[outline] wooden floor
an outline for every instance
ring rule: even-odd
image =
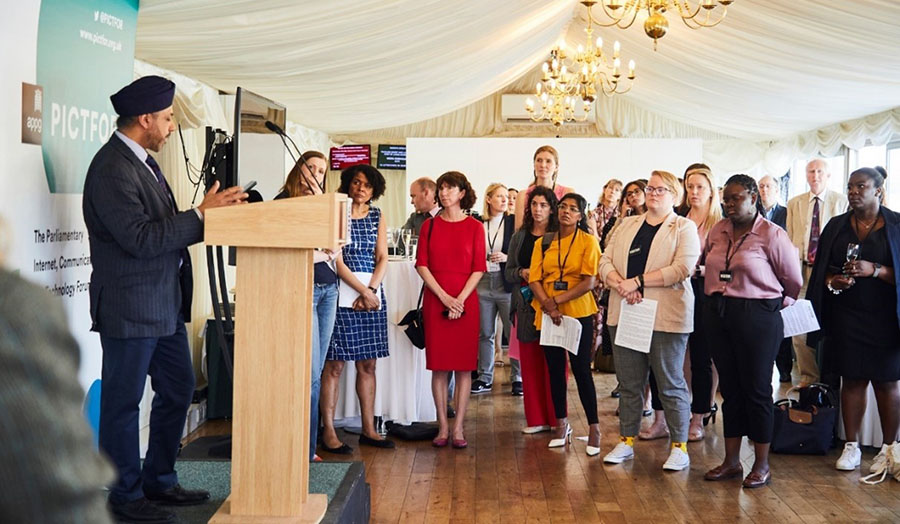
[[[709,426],[705,441],[687,444],[692,462],[690,470],[672,473],[660,469],[668,454],[667,440],[637,441],[635,460],[621,465],[603,465],[602,458],[618,441],[618,420],[614,414],[617,401],[607,395],[615,385],[614,374],[595,374],[603,435],[600,456],[586,457],[584,442],[576,441],[570,448],[547,449],[548,434],[522,435],[524,420],[521,397],[511,397],[508,383],[498,387],[508,371],[500,372],[493,392],[472,397],[466,424],[469,449],[433,448],[429,442],[399,442],[395,451],[358,447],[355,435],[341,435],[355,450],[351,457],[322,456],[326,460],[363,461],[372,491],[372,523],[413,523],[636,522],[657,523],[680,522],[801,522],[817,524],[824,522],[900,522],[900,483],[892,480],[873,487],[859,483],[860,471],[845,473],[834,470],[838,449],[825,457],[773,455],[770,460],[773,477],[771,486],[755,490],[741,490],[740,481],[708,482],[702,479],[704,472],[720,463],[724,455],[721,420]],[[575,435],[586,435],[586,423],[573,383],[570,379],[569,412]],[[189,438],[230,431],[230,422],[214,421],[203,426]],[[745,444],[741,455],[746,473],[753,461],[753,451]],[[865,448],[862,472],[866,473],[876,450]]]

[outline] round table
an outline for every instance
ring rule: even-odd
[[[405,260],[390,260],[383,285],[387,306],[389,356],[376,362],[376,390],[373,415],[404,424],[436,420],[436,413],[431,390],[431,372],[425,369],[425,352],[411,344],[402,327],[396,325],[409,310],[416,307],[422,281],[415,269],[414,262]],[[341,379],[335,414],[335,425],[339,427],[360,427],[360,408],[355,386],[356,370],[351,361],[345,365]]]

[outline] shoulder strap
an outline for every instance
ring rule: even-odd
[[[542,256],[551,244],[557,232],[550,232],[544,234],[542,238],[541,244],[541,248]]]

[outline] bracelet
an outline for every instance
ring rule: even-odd
[[[639,274],[637,277],[639,283],[639,287],[642,291],[645,286],[644,277],[644,275],[643,274]]]
[[[844,290],[837,289],[832,286],[832,281],[828,280],[826,285],[827,285],[828,290],[830,290],[832,294],[837,295],[841,294]]]
[[[872,278],[878,278],[880,272],[882,268],[882,265],[878,263],[874,263],[874,270],[872,276]]]

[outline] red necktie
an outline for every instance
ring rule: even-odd
[[[820,217],[819,198],[815,196],[810,229],[810,235],[808,245],[807,259],[810,264],[814,263],[820,234]]]

